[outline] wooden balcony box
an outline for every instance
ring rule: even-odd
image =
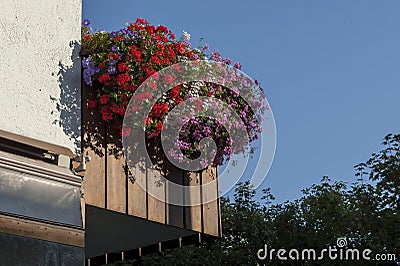
[[[119,125],[103,122],[97,109],[86,109],[83,104],[83,111],[82,115],[84,147],[83,152],[91,157],[91,161],[87,163],[87,167],[83,180],[83,187],[85,203],[85,243],[86,257],[91,258],[109,253],[117,253],[118,259],[122,259],[126,251],[143,248],[147,246],[155,245],[161,250],[168,246],[170,242],[175,240],[176,246],[180,245],[183,239],[195,237],[196,241],[207,236],[217,237],[221,236],[220,211],[217,181],[212,190],[202,188],[192,195],[170,195],[170,187],[162,181],[162,175],[169,180],[182,185],[191,186],[199,186],[207,183],[217,178],[217,169],[211,167],[199,173],[186,172],[176,168],[165,162],[163,170],[155,170],[149,166],[152,162],[144,162],[135,169],[128,171],[122,149],[121,138],[118,129]],[[194,206],[178,206],[167,203],[169,198],[179,196],[197,200],[202,204]],[[93,88],[83,86],[82,102],[85,103],[94,97],[90,92]],[[216,200],[206,203],[204,199],[210,195],[215,196]],[[145,183],[145,187],[138,185]]]

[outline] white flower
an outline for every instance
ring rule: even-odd
[[[182,37],[183,41],[189,41],[191,37],[191,36],[188,32],[184,31],[183,32],[183,36]]]

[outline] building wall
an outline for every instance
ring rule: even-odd
[[[81,0],[1,0],[0,5],[0,104],[1,111],[0,120],[0,128],[4,130],[67,147],[76,153],[80,148],[80,63],[79,56],[80,46]]]

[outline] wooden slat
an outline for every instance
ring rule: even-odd
[[[156,222],[165,223],[165,212],[166,208],[165,204],[166,190],[166,185],[161,175],[160,171],[155,169],[148,164],[147,171],[147,187],[148,193],[147,197],[148,207],[148,219]]]
[[[118,212],[125,213],[126,211],[126,178],[124,170],[125,162],[122,158],[115,158],[114,155],[108,155],[107,158],[107,209]]]
[[[105,169],[105,162],[104,157],[100,157],[91,151],[87,151],[87,154],[93,159],[87,165],[87,169],[83,181],[83,189],[84,191],[85,203],[91,205],[96,206],[101,208],[105,208],[105,181],[104,177]]]
[[[105,178],[104,178],[106,169],[105,162],[106,148],[105,139],[105,126],[97,109],[90,109],[86,108],[87,100],[94,99],[93,89],[83,85],[82,92],[82,100],[83,106],[82,110],[83,134],[83,151],[85,155],[89,155],[91,157],[91,161],[86,164],[87,168],[83,181],[84,195],[86,204],[95,206],[105,208]]]
[[[200,189],[194,190],[190,193],[185,194],[185,205],[192,205],[190,206],[185,206],[185,227],[192,230],[196,231],[201,232],[201,204],[194,205],[192,204],[201,203],[200,180],[200,173],[188,172],[190,173],[184,173],[184,181],[186,186],[190,186],[194,187],[196,186]]]
[[[84,231],[82,230],[71,228],[50,224],[43,222],[35,221],[2,215],[0,215],[0,232],[10,234],[49,241],[68,245],[80,247],[84,247]]]
[[[176,205],[168,203],[166,207],[167,207],[167,224],[172,225],[179,227],[184,227],[184,210],[183,206]],[[170,181],[178,184],[183,185],[183,172],[179,169],[172,165],[165,162],[165,169],[167,177]],[[177,191],[172,191],[171,186],[167,185],[166,189],[167,189],[166,195],[167,203],[173,198],[180,199],[182,204],[184,199],[183,190]]]
[[[202,181],[203,187],[202,185],[203,211],[203,233],[215,236],[219,236],[219,206],[217,198],[218,194],[218,187],[216,183],[212,187],[206,188],[204,185],[216,179],[217,175],[216,168],[210,167],[202,172]],[[208,202],[211,199],[215,199],[215,200]]]
[[[106,139],[107,145],[107,156],[106,163],[107,167],[106,172],[107,205],[106,208],[113,211],[124,213],[126,212],[126,182],[125,161],[122,150],[121,138],[118,131],[118,127],[113,127],[107,126],[107,135]]]
[[[138,162],[135,167],[131,167],[128,171],[128,196],[128,214],[131,215],[143,218],[147,217],[146,191],[145,189],[146,183],[146,171],[144,162]],[[140,186],[139,183],[142,184],[143,187]]]

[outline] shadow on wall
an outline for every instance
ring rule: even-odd
[[[51,100],[56,102],[56,108],[61,117],[53,122],[53,124],[57,124],[62,128],[64,132],[74,144],[76,154],[81,154],[81,75],[80,58],[79,53],[82,46],[76,41],[71,41],[69,45],[72,49],[71,59],[73,63],[67,66],[60,61],[59,64],[59,72],[57,73],[60,91],[60,98],[57,99],[50,96]]]

